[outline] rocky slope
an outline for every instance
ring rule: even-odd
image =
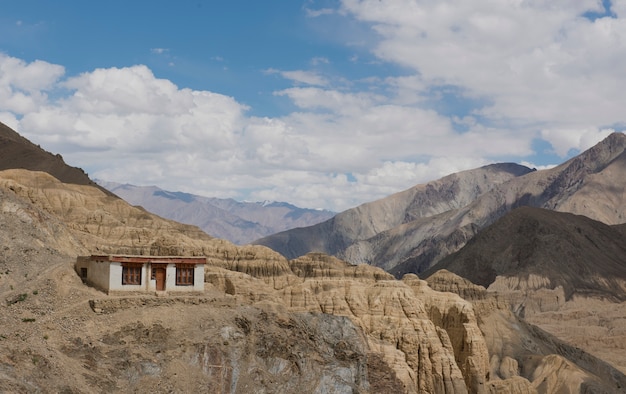
[[[5,301],[0,319],[4,351],[0,360],[1,390],[17,392],[47,391],[88,392],[210,391],[219,392],[297,392],[305,388],[311,392],[408,392],[457,393],[505,390],[509,392],[532,392],[543,372],[565,376],[573,371],[580,377],[574,385],[579,388],[598,383],[598,374],[580,366],[574,356],[550,361],[557,348],[548,346],[531,350],[531,359],[544,361],[529,364],[516,353],[507,353],[504,370],[515,359],[523,374],[495,375],[488,344],[492,341],[506,345],[508,338],[483,336],[473,305],[457,296],[431,290],[425,282],[409,275],[401,282],[380,269],[366,265],[352,266],[325,255],[311,255],[290,261],[262,246],[240,247],[209,237],[197,229],[158,218],[90,186],[66,185],[44,173],[12,170],[0,173],[3,207],[0,230],[7,246],[2,253],[4,274],[0,276],[0,297]],[[112,298],[83,285],[72,269],[73,253],[91,252],[90,245],[99,252],[206,254],[209,264],[206,272],[207,294],[194,298]],[[623,381],[618,372],[604,387],[608,391]],[[514,332],[516,323],[507,314],[501,324]],[[535,341],[528,330],[520,341]],[[563,372],[551,367],[568,363]],[[557,392],[551,388],[538,392]]]
[[[626,310],[626,234],[624,225],[610,226],[583,216],[557,212],[536,208],[522,207],[512,211],[481,232],[459,251],[447,257],[431,270],[424,272],[423,276],[441,276],[440,268],[452,271],[484,286],[481,297],[488,291],[494,293],[518,315],[562,339],[612,363],[626,372],[626,321],[623,317]],[[456,292],[469,299],[474,295],[460,293],[453,287],[445,287],[437,282],[436,289]]]
[[[509,311],[508,301],[485,295],[487,290],[472,287],[456,276],[443,281],[474,297],[467,301],[452,293],[436,291],[412,274],[399,281],[381,269],[367,265],[353,266],[326,255],[312,254],[291,261],[263,246],[238,247],[226,241],[211,238],[198,228],[163,219],[128,204],[94,186],[63,183],[48,174],[20,169],[0,171],[0,238],[3,242],[0,258],[0,392],[228,392],[232,393],[297,392],[376,393],[383,392],[426,393],[509,392],[513,393],[618,392],[626,385],[625,375],[587,353],[574,348],[523,322]],[[113,298],[84,285],[72,268],[76,255],[91,253],[206,255],[205,295],[192,297],[141,295]]]
[[[85,185],[97,186],[82,169],[74,167],[68,166],[60,155],[55,155],[32,143],[4,124],[0,122],[0,170],[13,169],[25,169],[33,171],[40,171],[48,173],[65,183]]]
[[[513,164],[496,164],[450,175],[439,180],[420,185],[377,201],[365,204],[338,214],[334,218],[314,226],[290,230],[264,238],[255,242],[269,247],[292,259],[312,251],[335,255],[354,263],[368,263],[386,268],[391,268],[372,256],[385,250],[398,250],[402,245],[385,245],[375,239],[398,229],[408,230],[411,223],[421,221],[457,210],[466,206],[496,185],[530,172],[529,168]]]
[[[561,287],[567,300],[575,295],[603,297],[619,301],[626,301],[626,235],[613,227],[584,216],[529,207],[522,207],[513,210],[482,231],[457,252],[446,257],[432,269],[423,273],[426,278],[438,269],[446,269],[485,287],[500,286],[505,282],[512,283],[507,289],[534,291],[540,288],[554,289]]]
[[[608,224],[624,223],[626,219],[626,134],[613,133],[603,141],[576,157],[552,169],[532,172],[524,167],[494,165],[453,175],[339,214],[329,221],[308,228],[289,230],[255,242],[268,246],[291,258],[312,251],[319,251],[335,255],[354,263],[368,263],[392,271],[399,277],[404,273],[424,271],[449,254],[458,250],[479,231],[517,206],[531,206],[585,215]],[[418,203],[411,204],[416,198]]]
[[[141,206],[151,212],[166,218],[180,222],[197,226],[207,233],[215,237],[225,239],[240,245],[246,244],[256,239],[293,228],[313,225],[331,218],[335,214],[329,211],[299,208],[290,204],[277,202],[267,203],[239,202],[232,199],[222,199],[205,197],[186,193],[166,191],[156,187],[145,187],[109,182],[97,181],[100,185],[119,196],[131,204]]]

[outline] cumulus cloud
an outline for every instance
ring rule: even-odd
[[[427,86],[450,85],[460,87],[468,96],[485,99],[489,103],[475,111],[487,121],[511,128],[531,124],[538,125],[537,129],[576,129],[580,124],[607,125],[623,122],[623,92],[626,87],[626,20],[609,16],[594,19],[583,16],[590,12],[604,14],[601,1],[509,2],[448,0],[435,2],[359,0],[343,0],[341,11],[373,26],[380,39],[371,51],[382,60],[403,65],[415,71],[413,84]],[[623,17],[623,5],[612,4],[615,15]],[[580,146],[574,145],[567,147],[555,147],[559,152]]]
[[[248,107],[231,96],[179,87],[167,79],[158,78],[147,65],[97,69],[66,77],[64,67],[40,61],[30,63],[0,54],[0,119],[51,151],[60,153],[72,164],[86,168],[93,177],[143,185],[154,184],[167,189],[242,200],[285,200],[301,206],[342,210],[454,172],[501,160],[529,163],[538,159],[533,146],[540,139],[551,145],[554,153],[562,158],[588,148],[624,124],[626,80],[626,5],[615,3],[607,17],[599,1],[468,1],[458,0],[424,1],[342,0],[340,8],[307,12],[310,17],[333,13],[333,20],[372,31],[377,39],[362,43],[380,62],[401,66],[401,74],[360,76],[358,81],[349,80],[349,76],[326,75],[322,71],[266,69],[265,73],[287,79],[293,86],[273,93],[293,105],[294,111],[275,117],[250,116]],[[332,64],[326,56],[309,60],[312,67]],[[534,167],[547,168],[551,163],[537,163]]]
[[[56,83],[64,75],[64,67],[37,60],[28,64],[22,60],[0,53],[0,111],[8,111],[19,116],[34,110],[47,101],[47,92],[54,88]]]

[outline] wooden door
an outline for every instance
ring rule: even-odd
[[[166,272],[165,268],[157,267],[159,268],[155,268],[156,289],[158,291],[164,291],[165,289],[165,284]]]

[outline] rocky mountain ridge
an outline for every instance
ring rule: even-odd
[[[400,274],[408,272],[421,272],[431,267],[447,255],[458,250],[483,228],[517,206],[532,206],[584,215],[609,224],[625,223],[626,219],[626,134],[614,133],[595,146],[555,168],[538,171],[515,165],[493,165],[452,175],[338,214],[331,220],[306,228],[290,230],[254,242],[265,245],[290,258],[313,251],[331,254],[353,263],[368,263]],[[422,201],[429,201],[424,209]]]
[[[167,191],[154,186],[138,186],[111,182],[97,181],[100,185],[133,205],[138,205],[153,213],[178,222],[197,226],[207,233],[217,238],[226,239],[236,244],[243,245],[265,236],[297,227],[306,227],[326,220],[332,217],[335,213],[325,210],[320,210],[300,208],[286,203],[275,202],[269,203],[239,202],[232,199],[225,199],[205,197],[187,193]]]
[[[39,146],[32,143],[4,124],[0,121],[0,170],[13,169],[25,169],[33,171],[42,171],[50,174],[64,183],[97,186],[82,169],[70,166],[65,163],[61,155],[57,154],[53,154],[44,150]]]
[[[406,229],[414,222],[448,213],[466,206],[496,185],[533,171],[525,166],[504,163],[491,165],[450,175],[441,179],[400,192],[386,198],[339,213],[332,219],[311,227],[289,230],[254,242],[267,246],[290,258],[294,258],[312,251],[336,255],[353,263],[368,263],[387,269],[391,267],[368,257],[368,253],[375,254],[374,248],[381,243],[373,241],[378,237],[382,237],[398,229]]]
[[[563,288],[566,300],[576,295],[590,295],[626,301],[626,235],[620,230],[621,226],[610,226],[584,216],[530,207],[520,207],[507,214],[478,234],[457,252],[448,256],[430,270],[423,273],[424,278],[441,269],[446,269],[486,288],[503,278],[543,278],[536,280],[538,287]],[[537,290],[528,284],[523,290]],[[520,284],[513,291],[522,289]]]

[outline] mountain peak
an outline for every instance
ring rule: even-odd
[[[612,161],[626,151],[626,134],[619,132],[614,132],[598,143],[562,165],[565,166],[573,164],[578,168],[582,167],[586,168],[591,172],[596,172],[604,168]]]

